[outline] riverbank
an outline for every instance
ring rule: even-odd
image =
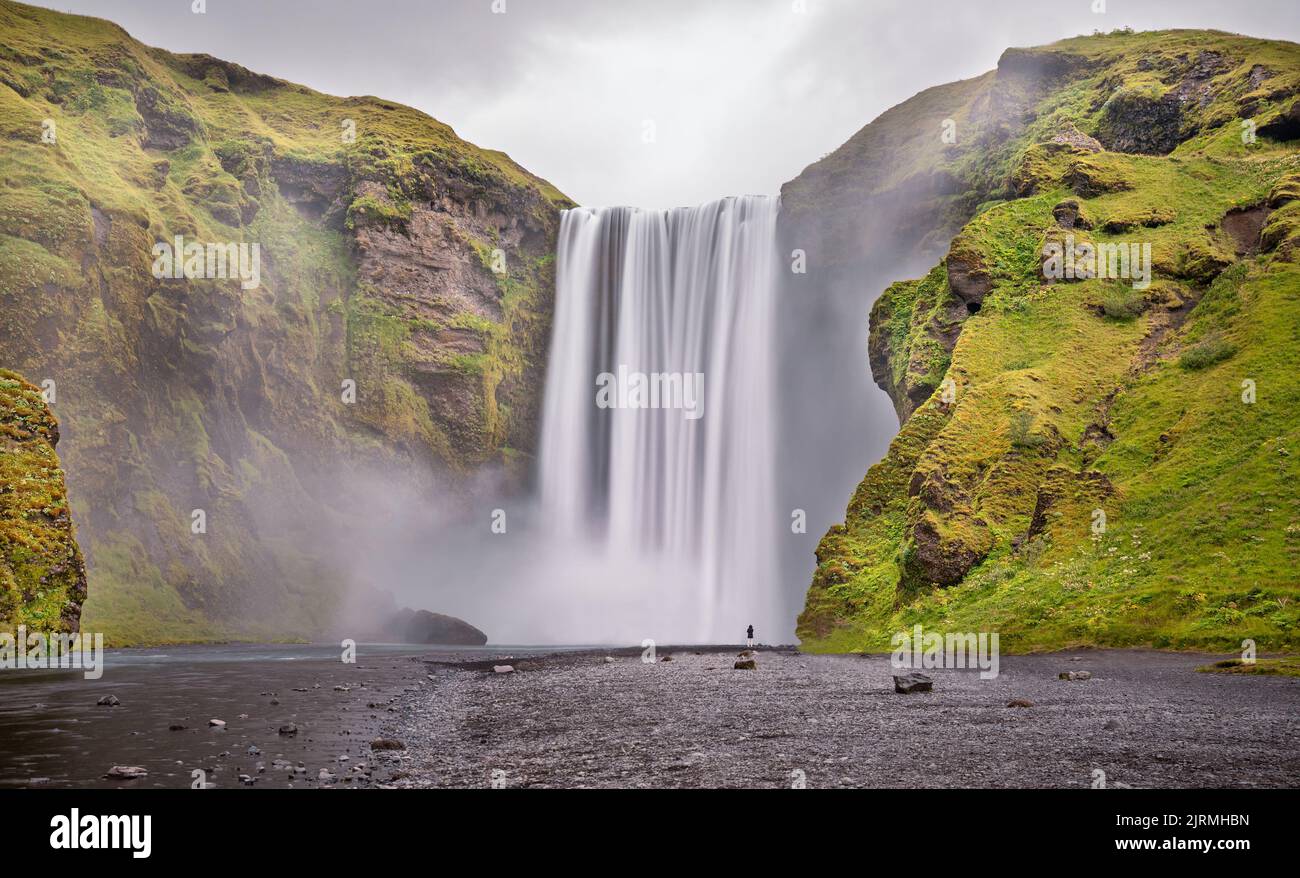
[[[1092,650],[1001,658],[998,677],[982,681],[977,671],[926,671],[935,681],[932,693],[895,694],[888,657],[803,655],[792,648],[758,648],[755,670],[735,670],[739,646],[659,647],[650,663],[642,649],[472,648],[451,650],[362,644],[352,665],[331,645],[239,645],[110,651],[102,679],[86,680],[79,672],[0,672],[0,787],[190,787],[197,781],[220,788],[629,787],[1060,787],[1300,787],[1300,756],[1292,745],[1300,728],[1300,677],[1199,673],[1218,657],[1203,654]],[[142,768],[146,774],[134,780],[105,777],[115,765]],[[1090,680],[1061,681],[1059,673],[1088,671]]]

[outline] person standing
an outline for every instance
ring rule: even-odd
[[[747,627],[747,645],[750,649],[754,647],[754,628],[752,624]]]

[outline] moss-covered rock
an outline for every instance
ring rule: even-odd
[[[12,371],[0,369],[0,630],[14,631],[19,624],[40,632],[78,632],[82,606],[87,591],[85,567],[75,536],[62,472],[55,449],[59,439],[59,427],[40,390]]]

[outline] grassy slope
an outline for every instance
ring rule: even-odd
[[[552,278],[545,234],[508,260],[509,274],[495,277],[481,261],[498,244],[484,223],[448,218],[448,236],[501,299],[499,320],[469,314],[435,322],[400,309],[357,280],[355,235],[409,218],[412,202],[436,190],[454,204],[485,204],[552,233],[564,196],[502,154],[461,141],[449,127],[413,109],[371,97],[335,98],[204,56],[179,56],[144,46],[109,22],[4,1],[0,5],[0,195],[0,362],[36,380],[57,376],[71,493],[91,571],[86,623],[117,644],[240,636],[306,636],[327,618],[340,578],[301,549],[320,534],[322,498],[304,486],[356,461],[403,461],[455,473],[505,455],[532,429],[526,414],[543,349]],[[262,288],[244,294],[233,281],[158,284],[149,274],[151,245],[178,234],[204,241],[258,241],[264,250]],[[464,416],[447,414],[416,382],[428,362],[450,374]],[[484,351],[465,364],[436,341],[447,330],[469,334]],[[203,541],[190,538],[189,511],[202,506],[216,524]],[[361,387],[357,406],[343,406],[337,388],[346,375]],[[56,142],[42,142],[44,119],[56,125]],[[344,119],[356,123],[355,143],[341,138]],[[378,197],[356,194],[362,184],[377,186]]]
[[[942,266],[924,279],[894,285],[872,312],[873,349],[887,338],[894,380],[911,369],[930,391],[950,376],[959,388],[956,405],[944,406],[936,392],[906,422],[885,459],[870,471],[850,503],[845,522],[826,535],[799,632],[807,650],[887,649],[891,633],[918,623],[941,631],[999,631],[1004,649],[1046,649],[1078,644],[1234,649],[1248,636],[1266,651],[1299,646],[1300,494],[1296,491],[1300,390],[1292,379],[1300,360],[1300,269],[1294,261],[1295,202],[1273,212],[1274,240],[1291,239],[1272,252],[1237,259],[1220,222],[1227,209],[1262,203],[1272,191],[1293,187],[1300,161],[1292,143],[1242,143],[1236,116],[1248,105],[1262,125],[1279,112],[1267,93],[1293,88],[1300,75],[1300,47],[1210,33],[1175,32],[1081,38],[1043,49],[1086,55],[1095,66],[1046,97],[1007,170],[1008,191],[985,205],[953,245],[974,253],[991,274],[994,286],[978,314],[967,318],[950,357],[926,329],[952,299]],[[1224,52],[1232,64],[1197,111],[1195,134],[1167,156],[1080,153],[1037,147],[1067,121],[1090,133],[1106,125],[1105,95],[1153,85],[1137,63],[1207,50]],[[1144,295],[1105,280],[1044,285],[1037,273],[1046,236],[1060,237],[1051,208],[1066,197],[1075,197],[1094,227],[1079,239],[1151,242],[1158,280]],[[985,557],[950,588],[928,583],[915,561],[915,527],[928,518],[947,548],[972,548]],[[1093,176],[1128,188],[1081,198],[1068,185],[1071,168],[1081,161]],[[1243,74],[1260,63],[1278,74],[1253,92]],[[1041,533],[1025,540],[1042,495],[1050,499]],[[1095,507],[1108,514],[1105,534],[1091,532]],[[1241,402],[1245,378],[1259,388],[1255,404]],[[1198,301],[1181,326],[1182,303]]]

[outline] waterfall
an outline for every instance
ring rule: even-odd
[[[776,426],[774,338],[777,198],[749,196],[722,199],[696,207],[662,210],[577,208],[563,213],[558,242],[555,318],[543,407],[538,477],[542,522],[555,536],[628,563],[670,561],[672,571],[658,578],[610,576],[606,589],[653,589],[655,594],[627,595],[629,604],[658,608],[651,637],[736,643],[750,623],[774,640],[790,630],[779,595],[778,539],[789,521],[778,512],[775,479]]]

